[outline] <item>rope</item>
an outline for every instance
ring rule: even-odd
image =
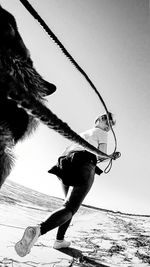
[[[90,85],[98,97],[102,104],[106,112],[110,128],[112,132],[114,138],[115,144],[114,151],[112,152],[115,152],[117,148],[117,141],[115,133],[111,125],[109,118],[108,110],[106,105],[102,97],[89,77],[86,73],[79,65],[76,61],[67,50],[59,40],[57,37],[51,30],[37,12],[27,0],[20,0],[20,1],[32,16],[37,20],[47,33],[50,37],[59,47],[62,51],[64,55],[68,58],[75,67],[84,77]],[[104,171],[106,174],[111,169],[112,163],[112,158]]]
[[[95,92],[98,96],[98,97],[102,103],[107,114],[108,114],[108,110],[106,105],[103,99],[93,83],[89,77],[85,72],[79,65],[67,50],[59,40],[56,36],[47,25],[44,21],[35,10],[27,0],[20,0],[20,1],[26,8],[29,12],[40,24],[48,34],[52,40],[56,43],[65,55],[71,62],[75,67],[85,78],[91,86]]]
[[[97,155],[112,159],[112,155],[108,155],[99,150],[90,144],[69,127],[67,123],[64,122],[60,119],[48,108],[42,103],[38,100],[33,97],[34,96],[28,95],[25,91],[21,90],[19,90],[19,96],[15,90],[15,92],[13,91],[9,92],[7,98],[15,101],[19,107],[23,108],[28,114],[33,116],[41,121],[51,129],[52,129],[59,133],[66,138],[79,144],[86,148],[88,150]]]

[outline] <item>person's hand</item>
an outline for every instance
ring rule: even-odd
[[[119,152],[114,152],[112,155],[112,159],[114,160],[118,159],[121,155],[121,153]]]

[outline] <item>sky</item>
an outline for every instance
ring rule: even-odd
[[[143,0],[56,0],[48,0],[38,1],[30,0],[30,2],[73,57],[89,76],[103,98],[108,108],[115,116],[117,122],[114,129],[117,137],[118,149],[121,153],[121,158],[113,162],[112,170],[107,174],[96,175],[94,185],[85,200],[85,204],[116,211],[139,214],[150,214],[150,195],[149,191],[150,185],[150,170],[149,166],[150,158],[149,152],[150,142],[150,78],[149,74],[150,66],[150,41],[149,0]],[[105,111],[100,101],[88,83],[63,54],[59,48],[48,36],[39,24],[28,12],[18,0],[0,0],[1,5],[15,16],[21,36],[29,50],[36,69],[44,78],[57,86],[57,91],[52,95],[48,97],[46,105],[60,118],[69,124],[72,129],[79,133],[93,127],[94,118]],[[34,134],[16,146],[14,150],[16,157],[16,164],[9,178],[14,181],[44,193],[63,198],[60,182],[56,177],[47,173],[48,169],[53,166],[64,149],[71,142],[41,123]],[[110,132],[108,153],[112,153],[114,148],[114,139]],[[99,166],[105,170],[106,163]]]

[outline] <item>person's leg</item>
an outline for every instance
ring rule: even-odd
[[[58,249],[66,247],[69,247],[71,243],[68,241],[64,240],[64,238],[66,231],[68,228],[70,224],[72,217],[71,219],[65,222],[65,223],[58,227],[58,230],[56,235],[56,239],[54,243],[53,248]],[[65,185],[62,183],[61,182],[63,192],[64,192],[65,197],[66,197],[69,189],[69,186]]]
[[[16,251],[19,256],[23,257],[27,255],[30,251],[30,250],[41,234],[45,234],[48,231],[71,219],[72,217],[72,212],[65,207],[61,207],[63,208],[59,209],[51,214],[50,218],[47,220],[42,224],[35,227],[28,227],[26,228],[22,238],[19,242],[16,243],[15,248]],[[66,197],[69,187],[63,185],[63,190]],[[49,227],[49,222],[50,224],[51,227]],[[63,221],[62,219],[63,217]]]
[[[57,210],[52,213],[51,214],[51,215],[45,222],[41,223],[41,235],[45,234],[47,232],[47,228],[49,232],[50,230],[49,225],[51,225],[52,229],[58,226],[59,226],[63,225],[63,224],[68,222],[68,220],[70,220],[72,216],[71,217],[70,211],[63,207],[63,208]],[[65,199],[69,190],[69,186],[65,185],[61,182],[62,189],[65,196]],[[61,221],[61,218],[63,218],[63,221]],[[55,226],[56,224],[57,226]]]
[[[70,224],[72,217],[71,219],[67,221],[63,224],[60,226],[59,226],[56,237],[56,240],[54,241],[53,248],[58,249],[69,247],[71,244],[71,242],[64,239],[65,235],[66,232]]]
[[[72,217],[71,215],[71,218],[64,223],[60,226],[59,225],[58,229],[55,242],[54,243],[53,248],[58,249],[66,247],[69,247],[71,243],[68,241],[64,240],[64,238],[66,231],[68,228],[70,224]],[[62,188],[65,196],[66,198],[69,188],[69,186],[67,186],[62,183]],[[43,230],[42,229],[45,227],[41,227],[41,233],[41,235]],[[48,221],[47,223],[49,224],[50,222]]]
[[[79,170],[79,174],[81,178],[82,182],[83,180],[82,186],[74,186],[68,193],[64,204],[68,209],[72,210],[73,215],[76,213],[86,196],[90,190],[94,181],[95,170],[95,166],[91,163],[85,163],[82,168],[83,169]]]
[[[58,227],[57,236],[56,234],[56,239],[57,241],[61,241],[64,240],[65,233],[69,226],[72,218],[71,219],[65,222],[65,223]],[[69,189],[69,186],[67,186],[62,183],[62,189],[64,193],[66,199],[67,195]]]
[[[63,224],[72,218],[72,211],[66,207],[61,207],[61,208],[53,212],[48,219],[40,224],[41,230],[41,235],[43,235],[47,233],[49,231]]]
[[[20,256],[24,256],[28,254],[29,253],[32,246],[33,246],[37,239],[39,235],[42,235],[55,228],[62,225],[66,222],[70,220],[75,212],[76,212],[82,203],[85,197],[89,191],[92,185],[94,180],[95,168],[92,164],[88,164],[88,163],[83,166],[82,170],[80,170],[79,175],[80,175],[82,180],[86,180],[83,186],[76,186],[72,188],[72,189],[67,196],[64,206],[56,211],[53,212],[48,219],[40,224],[40,233],[39,231],[39,227],[28,227],[25,231],[23,238],[17,243],[15,247],[18,254],[20,253]]]
[[[87,165],[83,167],[83,168],[80,172],[81,179],[85,179],[85,182],[83,186],[77,187],[73,187],[69,192],[69,193],[67,192],[66,200],[64,205],[70,209],[71,211],[72,209],[73,214],[78,210],[83,201],[85,197],[89,191],[92,185],[94,180],[95,169],[92,165],[91,167],[88,163],[88,167]],[[57,240],[61,240],[62,243],[61,244],[56,242],[54,244],[54,248],[58,248],[65,247],[70,245],[70,242],[64,240],[64,237],[67,230],[70,224],[71,220],[71,219],[68,221],[67,221],[58,228],[57,236]]]
[[[60,226],[59,226],[56,237],[57,240],[64,240],[64,237],[67,230],[70,224],[72,217],[71,218],[71,219],[67,221],[63,224]]]
[[[88,163],[82,167],[82,168],[79,173],[79,176],[80,174],[82,180],[86,180],[82,186],[74,186],[69,192],[66,188],[66,193],[67,195],[65,201],[64,207],[61,208],[56,211],[53,212],[48,219],[40,224],[41,228],[41,235],[42,235],[55,228],[62,225],[72,218],[72,216],[78,209],[82,203],[85,197],[89,191],[92,185],[94,180],[95,168],[92,164]]]
[[[19,256],[23,257],[27,255],[30,251],[32,247],[33,247],[39,236],[44,234],[53,229],[63,224],[72,218],[72,211],[67,208],[68,207],[63,207],[53,212],[48,219],[37,226],[31,226],[26,228],[22,238],[19,242],[16,243],[15,248],[16,251]]]

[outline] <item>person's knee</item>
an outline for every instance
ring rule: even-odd
[[[63,206],[69,211],[72,213],[72,217],[77,211],[79,209],[71,205],[70,204],[69,202],[65,202]]]

